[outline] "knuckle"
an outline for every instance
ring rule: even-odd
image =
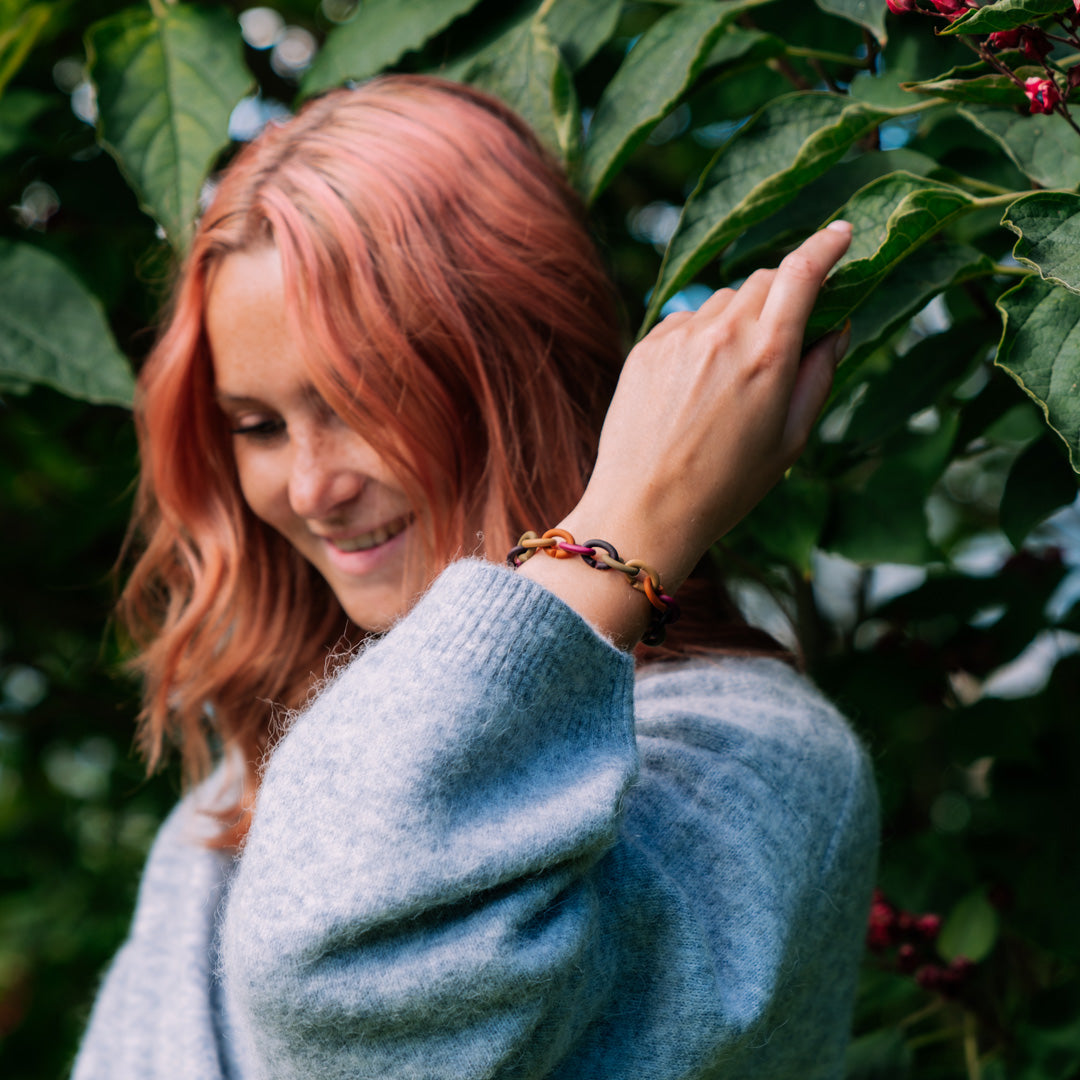
[[[796,251],[787,255],[782,261],[780,265],[786,275],[800,281],[820,281],[820,271],[817,263],[800,251]]]

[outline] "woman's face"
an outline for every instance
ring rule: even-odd
[[[277,249],[271,246],[226,257],[211,277],[205,323],[212,354],[217,399],[230,427],[242,494],[254,514],[278,531],[321,573],[351,620],[368,631],[381,631],[407,611],[428,581],[413,509],[385,461],[329,408],[311,384],[296,340],[286,318],[281,265]]]

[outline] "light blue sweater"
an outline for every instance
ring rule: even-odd
[[[633,664],[548,591],[496,565],[465,561],[449,567],[406,619],[350,663],[294,723],[267,765],[248,842],[235,862],[200,845],[213,823],[198,811],[206,788],[190,794],[164,824],[146,869],[131,935],[107,975],[75,1068],[75,1080],[345,1080],[525,1080],[653,1080],[840,1077],[877,846],[876,800],[868,760],[844,722],[806,681],[777,660],[725,658],[655,666],[634,677]]]

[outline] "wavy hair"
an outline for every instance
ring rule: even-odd
[[[222,846],[238,843],[248,828],[260,762],[275,739],[274,708],[299,708],[317,683],[348,620],[327,584],[287,541],[251,513],[240,492],[227,424],[216,404],[205,322],[208,286],[216,266],[233,253],[273,244],[280,253],[290,319],[306,343],[310,378],[328,405],[390,462],[413,506],[425,507],[427,565],[438,566],[477,547],[476,522],[482,524],[482,554],[499,561],[523,529],[557,521],[577,503],[594,458],[599,430],[621,366],[622,347],[613,289],[588,235],[582,207],[557,164],[522,121],[498,101],[465,86],[423,76],[388,76],[319,97],[286,123],[272,124],[228,167],[195,233],[163,330],[140,375],[135,411],[142,467],[128,549],[137,554],[119,605],[146,687],[137,740],[152,769],[175,743],[189,781],[207,774],[218,744],[243,763],[243,796],[223,819]],[[697,637],[735,617],[721,596]]]

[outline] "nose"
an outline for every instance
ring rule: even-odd
[[[295,514],[306,519],[323,519],[333,517],[361,494],[367,481],[367,474],[342,442],[325,429],[309,432],[298,433],[292,437],[292,457],[288,482],[288,495],[290,506]]]

